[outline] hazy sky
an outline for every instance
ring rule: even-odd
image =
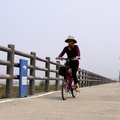
[[[119,61],[120,53],[120,0],[0,0],[0,45],[5,46],[9,44],[15,44],[15,48],[18,50],[29,53],[32,51],[36,52],[38,56],[42,58],[49,57],[54,61],[56,56],[60,53],[63,47],[67,45],[64,41],[69,35],[73,35],[78,42],[77,44],[79,45],[81,53],[80,67],[89,71],[114,79],[118,79],[118,72],[120,69],[120,59]]]

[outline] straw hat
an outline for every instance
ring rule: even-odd
[[[67,39],[66,38],[65,42],[68,43],[68,41],[74,41],[74,43],[78,43],[77,42],[74,38],[73,36],[69,35]]]

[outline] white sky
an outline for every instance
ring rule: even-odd
[[[80,46],[81,54],[80,67],[87,70],[104,76],[109,78],[118,79],[118,72],[120,69],[120,59],[119,61],[120,53],[120,0],[0,0],[0,43],[2,46],[6,46],[9,44],[15,44],[15,48],[18,50],[29,53],[32,51],[36,52],[38,56],[42,58],[49,57],[54,61],[63,48],[63,47],[67,45],[64,41],[69,35],[73,35],[78,42],[79,48]]]

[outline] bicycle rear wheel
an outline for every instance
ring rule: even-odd
[[[66,80],[63,80],[61,91],[63,101],[64,100],[66,100],[68,95],[68,82],[67,84]]]

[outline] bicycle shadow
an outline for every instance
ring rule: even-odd
[[[64,101],[66,100],[64,100],[62,98],[61,92],[59,93],[55,94],[57,93],[54,94],[54,93],[50,95],[46,96],[44,96],[44,99],[46,99],[49,100],[47,99],[52,100],[58,100],[62,101],[60,100]],[[68,99],[70,99],[68,100],[74,99],[76,98],[73,98],[71,94],[68,94],[66,101]]]

